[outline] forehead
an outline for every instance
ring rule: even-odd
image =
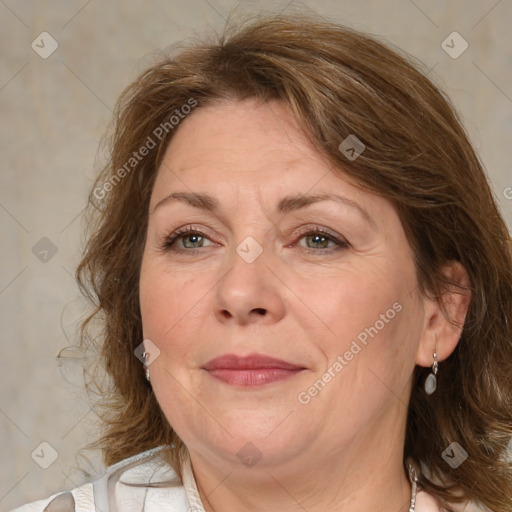
[[[160,167],[155,185],[154,195],[158,197],[160,188],[189,188],[192,192],[207,185],[221,190],[225,185],[248,194],[265,189],[298,187],[304,194],[321,182],[333,180],[338,183],[341,177],[356,187],[356,182],[334,168],[329,159],[315,148],[301,129],[289,108],[284,103],[277,101],[259,103],[252,99],[248,100],[217,103],[197,109],[182,122],[170,142]],[[335,183],[327,183],[328,188]]]
[[[223,163],[230,162],[236,163],[238,169],[258,167],[258,161],[273,158],[282,163],[286,162],[291,164],[298,163],[305,158],[317,160],[323,158],[312,146],[300,128],[292,113],[284,103],[277,101],[262,103],[251,100],[218,103],[197,109],[180,125],[168,148],[167,153],[176,165],[191,167],[198,162],[210,161],[214,162],[220,158]],[[257,159],[247,160],[249,156],[258,157]]]

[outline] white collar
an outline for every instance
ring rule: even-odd
[[[113,510],[112,501],[116,503],[116,509],[125,512],[160,512],[164,510],[168,512],[205,512],[200,499],[188,454],[182,465],[182,470],[183,483],[181,483],[176,473],[172,468],[158,453],[163,447],[159,446],[123,460],[109,467],[102,478],[93,483],[95,504],[99,510]],[[146,484],[150,483],[154,485],[159,482],[170,482],[164,487],[151,487]]]
[[[187,451],[181,468],[182,476],[182,483],[172,468],[158,453],[164,446],[160,446],[146,451],[121,461],[114,465],[109,467],[103,478],[93,484],[94,490],[95,502],[99,510],[109,510],[108,504],[104,501],[108,495],[108,485],[115,485],[115,491],[117,508],[126,512],[160,512],[164,510],[168,512],[205,512],[197,487],[191,464],[190,456]],[[416,507],[416,512],[435,512],[439,510],[436,499],[420,489],[417,496]],[[175,484],[160,488],[146,486],[149,482],[154,483],[164,481],[171,481]],[[138,484],[139,487],[130,486],[124,484]]]

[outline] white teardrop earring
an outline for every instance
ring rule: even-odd
[[[429,395],[435,392],[437,385],[437,380],[436,376],[438,371],[438,367],[437,356],[436,352],[434,350],[434,361],[432,367],[432,372],[430,373],[425,381],[425,392]]]

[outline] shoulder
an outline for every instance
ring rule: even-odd
[[[415,512],[444,512],[446,509],[441,506],[438,500],[424,490],[420,490],[417,494]],[[490,510],[472,501],[463,501],[463,502],[451,505],[453,512],[491,512]]]
[[[423,490],[419,490],[416,496],[416,503],[415,510],[418,512],[440,512],[440,508],[439,503],[435,498]]]
[[[101,478],[91,483],[87,483],[71,490],[57,493],[47,498],[29,503],[13,510],[10,512],[94,512],[100,510],[107,512],[112,508],[111,503],[123,504],[123,510],[143,510],[145,505],[145,511],[159,510],[159,503],[167,502],[173,505],[169,510],[178,512],[188,510],[188,503],[185,490],[175,471],[159,456],[162,447],[157,447],[125,459],[109,467]]]
[[[12,510],[11,512],[79,512],[86,511],[94,511],[93,484],[88,483],[84,485],[68,491],[57,493],[47,498],[32,502]]]

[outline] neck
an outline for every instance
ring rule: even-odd
[[[368,512],[408,511],[411,497],[411,485],[402,463],[403,431],[392,437],[372,432],[372,435],[359,435],[346,446],[330,453],[321,453],[314,447],[293,459],[278,465],[263,465],[264,456],[254,467],[248,468],[223,464],[219,466],[211,464],[210,460],[204,458],[197,452],[190,452],[195,479],[202,502],[206,512],[222,512],[233,510],[240,512],[262,512],[281,510],[289,512],[318,512],[328,510],[332,512]]]

